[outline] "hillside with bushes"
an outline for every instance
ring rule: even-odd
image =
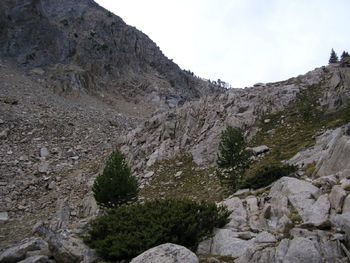
[[[225,84],[205,81],[188,71],[183,71],[163,54],[152,40],[91,0],[67,1],[5,0],[0,5],[0,262],[44,263],[89,262],[111,262],[154,263],[158,262],[219,263],[230,262],[241,263],[348,262],[350,253],[350,68],[349,54],[345,50],[339,58],[333,49],[328,65],[284,81],[265,83],[242,89],[224,89]]]

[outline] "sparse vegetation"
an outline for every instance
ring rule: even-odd
[[[261,167],[275,165],[279,165],[281,161],[286,160],[294,156],[299,151],[315,144],[315,135],[327,129],[338,127],[349,122],[350,114],[350,102],[345,102],[337,111],[328,112],[319,105],[319,99],[323,93],[323,89],[322,85],[314,85],[300,92],[295,101],[291,103],[282,111],[266,115],[261,119],[270,119],[269,124],[262,121],[259,126],[260,130],[249,143],[250,146],[267,145],[270,149],[270,153],[257,162],[252,163],[246,172],[245,177],[252,177]]]
[[[305,175],[308,177],[311,177],[315,171],[316,169],[315,163],[313,162],[314,163],[310,163],[306,165],[304,171],[305,171]]]
[[[344,190],[349,192],[350,190],[350,184],[348,184],[343,187]]]
[[[138,189],[137,181],[135,177],[131,175],[131,171],[127,164],[124,156],[119,150],[113,152],[107,161],[107,162],[102,174],[98,175],[93,185],[92,189],[96,200],[99,205],[103,207],[111,208],[116,207],[127,202],[136,198]]]
[[[289,215],[289,219],[291,220],[294,225],[298,225],[298,224],[302,223],[302,219],[297,210],[293,207],[291,207],[291,211]]]
[[[271,166],[266,166],[258,169],[256,173],[251,177],[247,177],[243,179],[239,186],[239,188],[247,188],[256,189],[264,187],[269,185],[280,178],[291,174],[297,170],[297,167],[289,165],[269,165]]]
[[[193,200],[217,202],[222,200],[223,196],[223,192],[218,179],[214,174],[214,168],[211,167],[204,169],[195,164],[190,154],[180,154],[174,158],[158,162],[149,168],[155,173],[148,185],[147,185],[142,189],[140,189],[139,196],[147,200],[152,200],[162,198],[188,198]]]
[[[113,261],[129,260],[141,253],[150,248],[167,242],[179,244],[191,249],[195,250],[199,242],[204,238],[210,235],[215,227],[221,227],[226,224],[229,213],[225,208],[219,208],[213,203],[198,203],[188,200],[180,200],[168,199],[147,202],[143,204],[136,204],[125,206],[110,210],[108,214],[97,219],[92,224],[92,228],[86,241],[92,248],[96,249],[97,253],[105,259]]]

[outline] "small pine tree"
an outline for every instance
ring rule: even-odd
[[[132,175],[124,156],[119,150],[114,151],[108,159],[105,167],[102,174],[98,175],[94,183],[92,188],[95,199],[98,204],[103,207],[111,208],[116,207],[133,199],[137,196],[138,187],[136,178]]]
[[[341,56],[341,62],[343,62],[345,58],[350,57],[349,53],[345,51],[344,50]]]
[[[250,153],[246,149],[246,144],[241,129],[235,128],[228,126],[221,134],[221,141],[219,145],[219,152],[217,160],[218,167],[227,169],[226,174],[222,179],[223,183],[227,184],[233,191],[237,188],[242,178],[244,172],[249,166],[249,161]]]
[[[334,50],[333,48],[331,51],[330,59],[329,60],[329,64],[336,63],[340,62],[339,61],[338,57],[335,51]]]

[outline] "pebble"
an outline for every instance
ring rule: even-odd
[[[48,188],[50,190],[54,190],[56,188],[56,184],[55,181],[53,181],[49,183]]]
[[[40,157],[41,157],[45,158],[49,156],[50,154],[47,148],[46,147],[42,147],[40,150]]]
[[[47,173],[49,168],[49,164],[47,162],[43,162],[41,163],[40,163],[38,167],[38,171],[41,173]]]
[[[9,219],[8,213],[6,212],[0,212],[0,224],[7,222]]]
[[[152,171],[149,172],[144,175],[144,178],[151,178],[154,174],[154,172]]]
[[[183,172],[182,171],[178,171],[175,175],[175,178],[180,178]]]

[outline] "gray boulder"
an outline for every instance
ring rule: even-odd
[[[328,223],[328,218],[330,207],[330,203],[328,199],[328,194],[325,194],[320,196],[314,204],[313,204],[307,209],[302,213],[302,220],[303,218],[305,224],[311,224],[317,226],[323,226]]]
[[[320,189],[315,186],[309,182],[289,177],[284,177],[274,183],[270,191],[270,197],[279,199],[284,197],[283,196],[287,197],[289,201],[298,212],[304,222],[320,224],[326,216],[327,206],[327,198],[323,197],[313,206],[320,194]],[[317,206],[322,203],[322,208]]]
[[[345,198],[342,210],[342,213],[346,213],[350,212],[350,195],[346,195],[348,196]]]
[[[333,187],[329,196],[330,202],[332,209],[334,209],[336,213],[340,213],[342,210],[343,205],[346,195],[347,195],[345,191],[341,186],[337,185],[333,186]]]
[[[36,255],[38,256],[33,256],[26,258],[26,259],[19,262],[17,263],[49,263],[53,261],[50,261],[48,257],[43,255]]]
[[[318,162],[316,166],[318,175],[324,176],[337,173],[344,170],[350,169],[350,164],[348,156],[350,156],[350,136],[344,135],[346,127],[344,127],[334,130],[334,138],[329,145],[327,151],[324,151],[322,158]]]
[[[193,252],[186,248],[182,246],[170,243],[166,243],[150,249],[141,254],[132,260],[131,263],[176,263],[180,262],[193,263],[199,263],[199,259]]]
[[[283,260],[283,263],[323,263],[321,255],[319,251],[315,246],[314,242],[306,238],[301,237],[297,237],[290,241],[290,244],[287,252]]]
[[[253,247],[253,241],[249,240],[245,240],[238,238],[238,233],[231,229],[221,229],[217,230],[214,237],[213,236],[213,241],[211,250],[211,254],[218,255],[226,256],[230,256],[234,258],[237,258],[244,254],[245,251],[249,248]]]
[[[267,152],[270,150],[268,146],[264,145],[260,145],[262,146],[259,146],[251,148],[251,150],[253,153],[253,154],[257,156]]]
[[[95,258],[90,256],[93,254],[90,248],[85,245],[82,240],[75,237],[71,235],[67,232],[63,231],[59,233],[53,231],[45,225],[38,225],[34,231],[35,232],[44,237],[47,241],[50,247],[53,256],[57,262],[68,263],[72,263],[84,261],[85,262],[94,262]]]
[[[350,212],[342,214],[337,214],[331,217],[331,223],[345,232],[348,243],[350,243]]]
[[[240,198],[236,197],[224,200],[221,204],[227,207],[227,208],[231,213],[229,217],[230,221],[227,226],[228,227],[238,228],[237,229],[247,226],[247,212],[243,205],[243,204]]]
[[[31,239],[26,239],[22,241],[17,245],[13,247],[6,249],[0,256],[0,263],[15,263],[22,260],[26,258],[28,252],[35,251],[39,251],[44,254],[47,254],[49,250],[47,242],[46,242],[40,238],[29,238]]]

